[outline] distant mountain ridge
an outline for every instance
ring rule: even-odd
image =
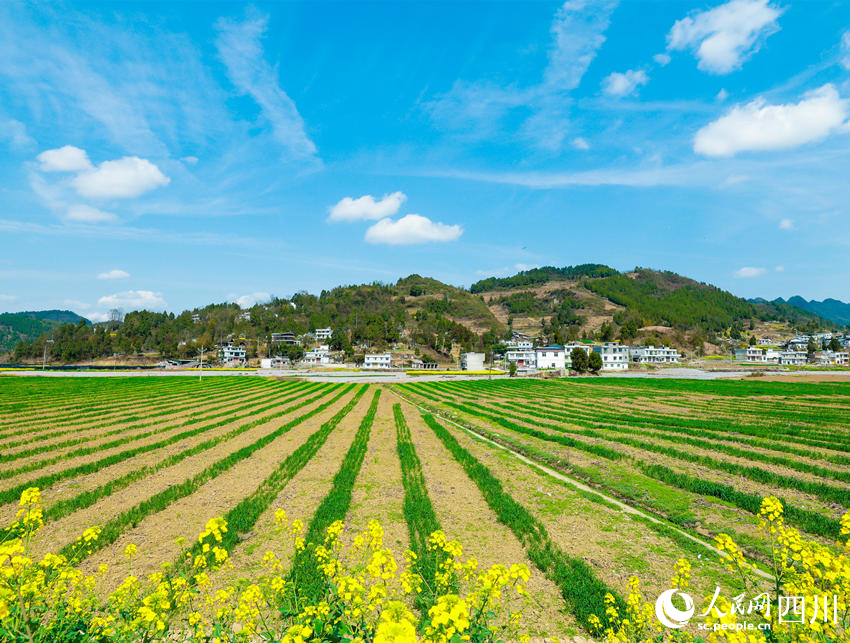
[[[812,300],[807,300],[800,296],[793,296],[786,300],[778,298],[769,303],[782,304],[787,304],[816,314],[821,317],[842,325],[850,325],[850,303],[846,303],[836,299],[831,298],[827,298],[822,301]],[[765,302],[763,298],[749,300],[752,302]]]
[[[80,320],[84,318],[71,311],[54,309],[41,311],[28,311],[13,313],[0,313],[0,353],[11,351],[20,341],[29,341],[37,338],[43,334],[67,323],[77,324]],[[86,324],[91,323],[85,319]]]

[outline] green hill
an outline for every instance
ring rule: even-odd
[[[786,302],[749,302],[714,286],[667,271],[639,268],[624,274],[602,264],[585,264],[576,266],[535,268],[509,277],[493,277],[476,282],[468,290],[415,274],[388,285],[379,283],[339,286],[316,295],[301,291],[289,298],[275,298],[244,311],[233,303],[213,304],[180,314],[137,311],[126,314],[123,324],[88,326],[78,321],[66,324],[19,314],[28,328],[17,337],[16,358],[23,361],[39,358],[48,335],[55,341],[49,352],[60,361],[80,361],[118,353],[129,355],[149,351],[165,357],[195,356],[200,346],[210,347],[229,338],[245,343],[251,355],[267,353],[270,334],[289,331],[299,335],[328,326],[336,331],[330,345],[351,354],[401,344],[411,345],[428,357],[448,359],[455,350],[488,350],[515,329],[546,341],[559,343],[574,339],[662,342],[702,352],[719,352],[718,335],[737,338],[760,329],[771,334],[836,325]],[[291,357],[299,357],[300,347],[286,348]]]
[[[68,310],[48,310],[44,311],[28,311],[16,313],[0,313],[0,354],[12,351],[19,342],[35,339],[48,332],[66,323],[76,324],[82,317]]]

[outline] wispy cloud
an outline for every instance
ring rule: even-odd
[[[753,278],[757,277],[762,276],[767,273],[766,269],[762,267],[745,266],[735,271],[734,276],[737,278]]]
[[[311,159],[318,162],[316,146],[306,133],[304,122],[293,101],[279,85],[276,69],[266,61],[262,43],[268,24],[268,18],[250,10],[244,20],[240,21],[221,18],[216,25],[218,33],[216,44],[219,56],[226,66],[230,80],[241,93],[249,95],[259,106],[263,115],[271,124],[275,138],[285,149],[288,156],[295,160]]]
[[[126,311],[133,310],[148,310],[155,311],[164,310],[167,305],[160,292],[149,291],[145,290],[130,290],[126,291],[104,296],[98,300],[98,305],[102,307],[113,308],[119,308]]]
[[[112,280],[125,279],[130,277],[129,273],[123,270],[118,269],[114,269],[109,271],[103,272],[97,275],[97,279],[102,280]]]
[[[467,138],[488,138],[503,130],[508,116],[514,112],[524,114],[515,135],[533,142],[538,147],[554,151],[561,148],[569,131],[569,92],[578,86],[603,43],[610,17],[619,0],[567,0],[556,13],[550,30],[552,38],[548,58],[541,83],[524,87],[499,85],[486,80],[467,81],[457,80],[451,89],[425,105],[436,125]]]

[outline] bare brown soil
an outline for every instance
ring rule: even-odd
[[[403,513],[404,492],[401,479],[401,470],[397,453],[397,442],[392,407],[393,402],[397,400],[385,390],[380,399],[366,454],[352,493],[352,503],[345,521],[347,528],[356,532],[365,530],[371,520],[379,520],[384,530],[384,545],[399,555],[409,547],[409,538]]]
[[[120,580],[122,571],[114,566],[123,560],[123,551],[129,543],[136,544],[141,555],[135,563],[136,574],[147,574],[157,569],[161,563],[174,561],[181,551],[174,541],[181,536],[192,539],[199,533],[210,518],[223,515],[253,491],[290,454],[350,399],[354,393],[350,393],[329,408],[306,421],[204,485],[194,493],[145,518],[138,526],[123,533],[116,542],[87,559],[82,566],[86,571],[97,569],[99,564],[106,563],[112,568],[104,579],[106,586],[113,586]],[[137,489],[136,503],[150,496],[145,489]],[[105,514],[108,509],[107,500],[99,505]],[[211,457],[205,464],[214,462]]]
[[[235,578],[256,576],[260,571],[260,563],[266,552],[272,550],[281,560],[290,561],[292,553],[291,544],[275,532],[274,514],[277,509],[285,509],[289,522],[300,520],[306,530],[316,510],[332,487],[332,482],[353,440],[361,421],[371,403],[372,391],[367,390],[359,402],[337,426],[317,453],[285,487],[258,520],[253,530],[233,552],[232,561],[234,568],[226,573],[224,577]]]
[[[472,439],[466,433],[449,426],[458,441],[487,467],[502,483],[506,491],[544,524],[551,538],[568,554],[585,560],[606,584],[626,595],[629,576],[638,575],[644,595],[651,597],[668,588],[676,559],[686,557],[694,564],[693,583],[699,593],[712,594],[714,578],[726,576],[719,564],[695,558],[688,552],[684,551],[673,541],[666,539],[622,512],[589,500],[567,485],[531,469],[523,463],[491,446]]]

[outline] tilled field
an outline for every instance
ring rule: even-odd
[[[273,549],[286,565],[295,565],[274,530],[277,508],[304,523],[306,540],[318,541],[332,521],[343,520],[349,530],[362,531],[373,518],[383,523],[386,544],[399,553],[408,548],[422,557],[431,531],[441,529],[484,565],[521,563],[529,566],[531,602],[523,608],[527,632],[541,636],[587,634],[590,614],[604,614],[606,594],[625,597],[630,576],[641,576],[645,593],[653,597],[668,587],[676,560],[685,557],[693,563],[693,587],[702,595],[735,583],[709,544],[720,532],[732,535],[754,561],[766,554],[756,529],[761,498],[774,494],[784,501],[787,521],[809,537],[831,544],[839,537],[839,520],[850,506],[850,387],[837,384],[610,380],[552,381],[518,380],[431,382],[391,385],[313,383],[256,378],[17,379],[0,377],[0,521],[11,522],[22,490],[36,485],[42,492],[45,525],[32,543],[34,553],[68,552],[84,529],[99,524],[103,532],[80,567],[91,573],[105,562],[104,590],[113,589],[126,574],[123,553],[131,543],[141,552],[132,572],[148,574],[181,556],[177,537],[193,538],[212,516],[225,516],[231,529],[224,543],[233,564],[212,580],[215,584],[238,583],[259,572],[265,551]],[[592,488],[585,491],[515,458],[519,453]]]

